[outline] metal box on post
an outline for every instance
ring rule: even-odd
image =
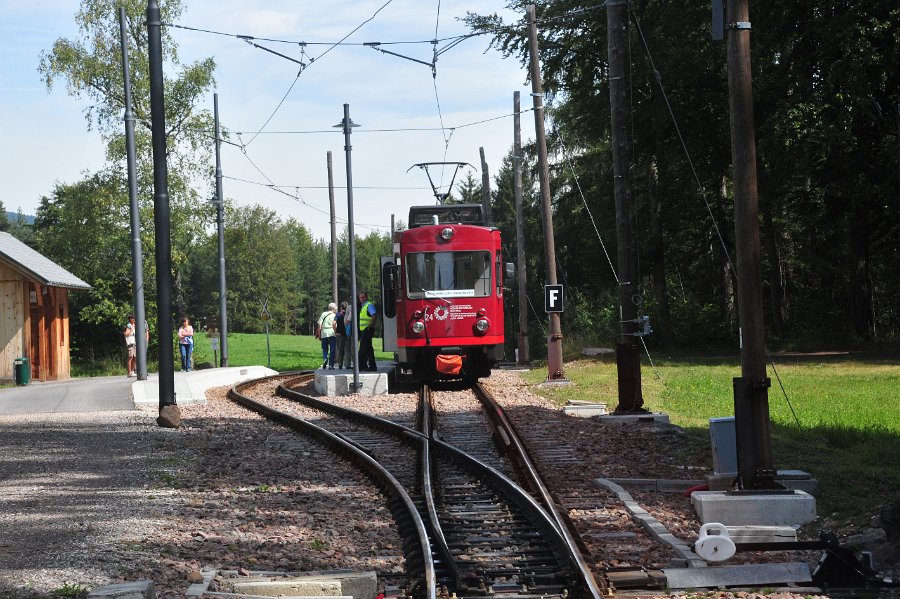
[[[735,418],[731,417],[710,418],[709,422],[714,474],[718,475],[731,474],[737,475],[738,467],[736,441]]]

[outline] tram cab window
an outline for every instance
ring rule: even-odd
[[[455,252],[429,252],[409,253],[406,257],[407,291],[409,299],[435,296],[456,297],[488,297],[492,292],[491,277],[491,257],[489,251],[457,251]]]

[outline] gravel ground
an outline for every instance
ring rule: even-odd
[[[154,579],[159,597],[182,597],[194,572],[205,567],[251,570],[373,569],[383,572],[402,572],[403,560],[397,533],[376,489],[359,473],[316,444],[269,424],[226,399],[224,387],[207,391],[207,405],[182,407],[183,427],[177,431],[156,426],[156,410],[85,414],[67,413],[0,417],[0,597],[39,597],[126,580]],[[610,427],[594,420],[566,417],[540,397],[533,395],[515,373],[500,371],[485,381],[526,438],[546,439],[549,434],[572,448],[582,462],[565,468],[554,467],[549,477],[561,496],[597,495],[594,477],[700,478],[708,464],[700,463],[708,448],[692,447],[675,426]],[[686,499],[679,494],[633,493],[639,503],[681,539],[693,543],[699,526]],[[370,411],[392,415],[410,411],[408,395],[377,398],[340,397],[340,403],[363,405]],[[884,571],[900,574],[896,557],[873,530],[860,531]],[[591,513],[579,514],[577,508],[569,512],[579,525],[590,527]],[[729,592],[710,595],[730,598]]]

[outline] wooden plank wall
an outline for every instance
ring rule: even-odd
[[[4,263],[0,262],[0,380],[14,380],[14,359],[28,355],[23,330],[26,318],[26,307],[25,302],[27,294],[22,291],[24,280],[22,275]]]
[[[0,380],[14,381],[14,362],[16,358],[29,357],[32,381],[61,380],[70,378],[71,374],[68,293],[67,289],[40,285],[0,260]],[[30,302],[33,290],[35,302]]]
[[[61,288],[52,288],[54,295],[53,308],[54,312],[51,338],[53,358],[53,376],[58,380],[69,379],[71,367],[70,358],[70,348],[68,302],[68,290]]]

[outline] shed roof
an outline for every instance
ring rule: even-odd
[[[10,264],[13,268],[42,283],[49,286],[83,290],[90,289],[90,285],[8,233],[0,232],[0,258]]]

